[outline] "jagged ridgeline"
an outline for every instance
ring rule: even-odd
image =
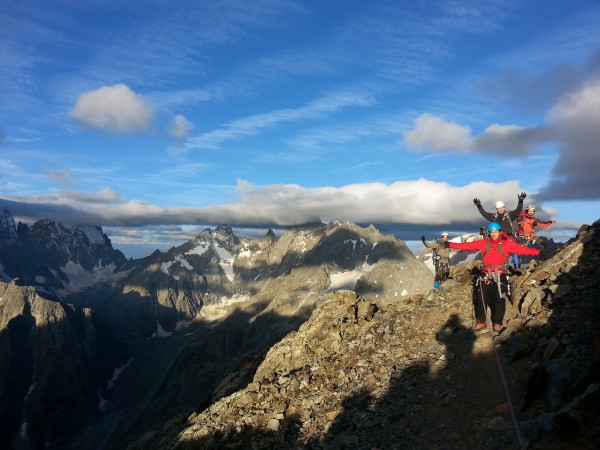
[[[514,289],[505,317],[505,330],[499,335],[472,332],[472,270],[477,263],[465,263],[452,268],[451,279],[440,288],[378,309],[351,290],[330,293],[301,327],[273,345],[264,358],[249,358],[215,387],[210,404],[200,405],[193,413],[180,415],[158,430],[151,431],[128,446],[128,450],[249,448],[256,449],[492,449],[533,448],[562,450],[600,448],[600,270],[600,221],[580,229],[577,238],[540,263],[535,260],[511,279]]]
[[[69,226],[43,219],[30,226],[16,222],[6,208],[0,214],[0,402],[0,441],[16,448],[119,448],[146,431],[158,428],[173,417],[209,405],[213,388],[244,361],[252,361],[308,319],[317,304],[339,289],[351,289],[367,301],[381,308],[429,291],[434,277],[429,269],[411,253],[403,242],[384,235],[372,226],[365,228],[346,222],[319,223],[288,229],[278,240],[271,230],[261,239],[238,238],[227,225],[205,230],[192,240],[165,253],[157,251],[141,259],[129,260],[112,246],[110,239],[96,226]]]

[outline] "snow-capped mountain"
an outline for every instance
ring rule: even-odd
[[[41,290],[62,299],[67,299],[72,295],[81,293],[100,284],[107,283],[111,284],[117,279],[122,278],[124,274],[114,275],[118,272],[124,270],[127,260],[120,250],[113,249],[110,239],[103,233],[101,227],[85,225],[69,226],[47,220],[39,220],[30,227],[22,223],[15,226],[14,217],[5,208],[0,217],[0,260],[2,277],[6,282],[18,277],[20,285],[36,286]]]
[[[137,339],[154,335],[165,335],[191,323],[208,324],[212,326],[240,308],[254,308],[263,313],[274,310],[279,314],[306,315],[317,300],[329,291],[342,288],[355,289],[364,297],[383,305],[429,289],[432,282],[430,272],[417,260],[403,243],[390,236],[384,236],[373,227],[362,228],[350,223],[333,222],[329,224],[314,224],[289,229],[277,240],[271,230],[262,238],[252,240],[235,236],[230,227],[222,226],[212,229],[206,229],[193,239],[165,253],[157,252],[143,259],[128,264],[129,271],[118,289],[98,305],[97,312],[127,339]]]

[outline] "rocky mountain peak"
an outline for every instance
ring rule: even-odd
[[[73,290],[79,292],[84,288],[89,288],[100,278],[106,279],[111,273],[123,267],[127,261],[123,253],[113,248],[110,240],[103,232],[101,226],[81,225],[67,226],[51,220],[43,219],[37,221],[30,227],[20,223],[18,229],[18,240],[4,241],[0,262],[9,278],[19,278],[20,283],[31,286],[38,286],[48,292],[61,297]],[[1,217],[12,219],[12,215],[5,214]],[[8,220],[10,229],[15,220]],[[102,275],[98,274],[97,268],[101,269]]]
[[[215,234],[219,234],[227,236],[228,235],[234,235],[233,230],[231,226],[227,225],[219,225],[215,228],[214,232]]]
[[[273,230],[271,229],[269,229],[266,234],[265,237],[274,242],[277,240],[276,236]]]
[[[18,240],[16,228],[14,218],[11,212],[8,209],[4,208],[0,211],[0,240],[14,241]]]

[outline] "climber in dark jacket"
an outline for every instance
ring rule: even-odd
[[[482,216],[489,221],[498,223],[501,227],[501,231],[507,235],[513,238],[516,236],[517,230],[517,219],[523,208],[523,201],[527,194],[523,191],[518,197],[518,204],[516,209],[512,211],[507,211],[503,201],[497,201],[495,205],[496,209],[496,213],[487,212],[482,208],[481,201],[477,198],[473,199],[473,201]]]
[[[449,274],[449,259],[450,251],[444,243],[448,242],[448,232],[442,232],[440,241],[432,243],[428,243],[424,235],[420,237],[422,241],[427,248],[434,249],[434,262],[435,271],[434,288],[438,288],[441,282],[445,282]]]

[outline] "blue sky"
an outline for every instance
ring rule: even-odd
[[[529,194],[524,204],[537,204],[539,217],[559,220],[544,233],[558,239],[572,236],[580,225],[600,218],[600,6],[596,0],[573,0],[568,2],[480,0],[436,1],[322,1],[266,0],[178,1],[156,0],[26,1],[10,0],[0,3],[0,206],[12,211],[16,219],[30,223],[40,218],[101,225],[117,248],[146,247],[167,248],[187,240],[204,227],[226,223],[250,233],[311,221],[339,219],[374,225],[407,241],[446,230],[454,233],[476,230],[485,223],[471,201],[476,196],[490,212],[498,199],[512,209],[521,190]]]

